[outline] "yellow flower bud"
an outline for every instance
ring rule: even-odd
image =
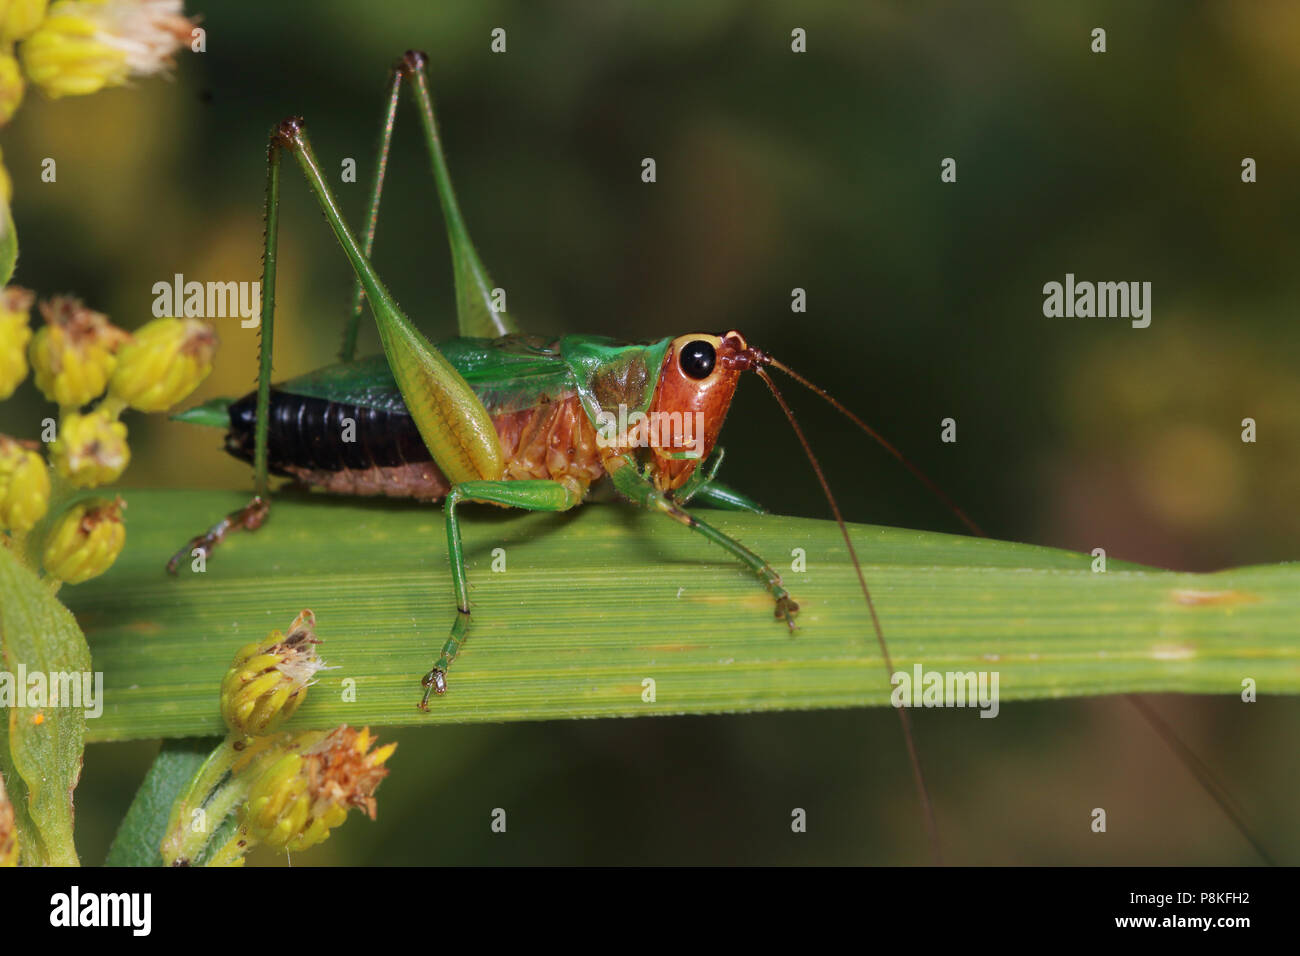
[[[376,805],[373,793],[388,771],[384,765],[397,746],[394,742],[369,753],[373,738],[367,729],[358,732],[344,725],[329,733],[323,740],[301,753],[289,753],[272,762],[251,786],[244,810],[244,825],[253,839],[289,851],[299,851],[324,841],[333,829],[343,823],[350,808],[357,807],[374,820]]]
[[[38,453],[5,436],[0,436],[0,527],[19,532],[29,532],[44,516],[48,507],[50,492],[49,474],[45,462]]]
[[[0,3],[0,7],[3,11],[0,15],[0,39],[10,42],[23,39],[35,30],[45,16],[48,0],[9,0]]]
[[[148,323],[133,334],[132,340],[119,351],[117,365],[110,382],[110,393],[135,409],[146,412],[164,411],[189,396],[212,370],[212,361],[218,340],[211,324],[192,318],[159,318]]]
[[[315,645],[319,643],[313,632],[315,620],[311,610],[303,610],[291,624],[288,635],[275,629],[266,641],[247,645],[240,650],[222,682],[220,699],[223,718],[233,732],[250,736],[261,736],[273,731],[292,715],[305,698],[314,676],[325,665],[316,654]]]
[[[68,297],[56,297],[39,305],[46,324],[34,335],[29,348],[29,358],[35,373],[36,384],[49,400],[63,407],[81,407],[103,393],[116,364],[116,351],[131,338],[128,334],[110,323],[105,315],[88,309],[78,300]]]
[[[14,808],[7,795],[2,775],[0,777],[0,868],[16,866],[18,861],[18,843]]]
[[[46,544],[43,559],[44,569],[53,577],[70,584],[78,584],[102,574],[111,567],[125,543],[125,530],[121,515],[125,503],[119,497],[111,502],[98,498],[75,505],[60,517]]]
[[[17,60],[11,51],[0,52],[0,125],[7,123],[19,107],[25,90],[25,82]]]
[[[182,0],[60,0],[51,5],[48,15],[21,47],[23,65],[29,79],[53,97],[90,94],[106,87],[123,85],[130,77],[150,76],[166,70],[173,64],[172,55],[191,38],[192,23],[182,15]]]
[[[56,472],[75,488],[88,488],[101,486],[113,482],[124,472],[130,460],[126,426],[101,410],[85,414],[70,412],[63,416],[58,427],[57,438],[50,446],[51,462]]]
[[[9,286],[0,293],[0,401],[9,398],[27,374],[26,348],[32,336],[29,324],[29,314],[35,296],[30,291],[14,286]]]

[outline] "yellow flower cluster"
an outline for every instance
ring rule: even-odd
[[[173,55],[191,39],[193,24],[183,16],[181,0],[59,0],[51,5],[45,18],[20,48],[27,77],[53,97],[94,93],[106,87],[123,85],[129,78],[150,76],[167,70],[173,63]]]
[[[57,474],[75,488],[92,488],[115,482],[126,469],[130,459],[126,426],[108,415],[104,410],[87,413],[69,412],[62,417],[56,440],[50,444],[51,461]]]
[[[211,326],[200,319],[163,317],[150,321],[132,336],[71,297],[55,297],[39,307],[47,324],[32,337],[28,353],[39,390],[62,408],[80,408],[108,391],[109,405],[149,412],[164,411],[187,397],[210,374],[218,340]],[[22,332],[14,331],[7,336],[0,331],[0,367],[5,367],[4,352],[21,346]],[[0,309],[0,330],[8,313]],[[30,304],[29,298],[16,301]]]
[[[147,77],[164,71],[174,64],[173,55],[192,39],[193,23],[183,16],[182,0],[59,0],[51,5],[45,0],[8,0],[0,5],[0,40],[11,60],[15,44],[22,41],[21,52],[26,76],[53,97],[93,93],[106,87],[123,85],[132,77]]]
[[[66,583],[78,584],[104,573],[116,560],[125,542],[125,529],[120,515],[125,504],[120,497],[112,501],[94,499],[73,505],[59,518],[47,540],[43,555],[43,566],[51,576]]]
[[[221,683],[221,712],[231,732],[173,805],[170,822],[160,847],[166,865],[204,861],[204,866],[242,866],[248,851],[259,844],[294,853],[325,841],[355,807],[374,819],[376,814],[375,790],[389,772],[385,765],[396,749],[395,742],[377,748],[368,728],[358,731],[344,724],[330,731],[317,730],[274,733],[304,701],[316,673],[326,666],[316,653],[315,616],[305,609],[292,622],[287,635],[275,629],[266,639],[241,648]],[[234,833],[223,846],[209,847],[209,830],[195,831],[190,824],[194,809],[201,806],[238,806],[240,818]]]
[[[47,399],[63,408],[80,408],[104,393],[116,363],[116,352],[129,338],[128,334],[110,323],[107,316],[89,309],[75,298],[60,296],[41,303],[40,310],[46,323],[32,338],[28,356],[35,373],[35,383]]]
[[[188,396],[211,372],[218,340],[211,325],[197,318],[158,318],[137,330],[130,341],[119,352],[117,365],[110,380],[109,393],[133,409],[144,412],[159,412],[167,410]]]
[[[22,443],[0,434],[0,528],[24,534],[32,529],[47,512],[51,488],[48,469],[40,455]]]
[[[221,710],[228,727],[237,734],[255,736],[271,733],[290,717],[306,697],[306,690],[324,664],[317,655],[315,647],[319,642],[314,633],[315,618],[311,610],[303,610],[293,622],[287,635],[276,629],[265,641],[249,644],[242,648],[224,678],[221,687]]]
[[[344,724],[305,751],[287,753],[270,763],[252,786],[244,809],[245,827],[253,839],[279,849],[299,851],[325,841],[332,830],[342,824],[351,808],[360,808],[373,820],[375,813],[374,791],[389,771],[384,765],[397,747],[394,742],[371,751],[374,738],[366,728],[359,732]]]
[[[183,15],[183,0],[27,0],[0,0],[0,127],[9,122],[21,104],[29,81],[53,98],[90,94],[106,88],[125,85],[132,79],[164,73],[174,64],[175,53],[195,41],[195,23]],[[0,164],[0,190],[7,204],[12,196],[8,172]]]
[[[35,383],[46,398],[60,406],[60,420],[49,444],[49,467],[36,449],[37,445],[0,436],[0,545],[36,530],[52,506],[58,519],[43,527],[43,547],[37,549],[47,575],[67,583],[79,583],[106,571],[123,547],[122,503],[97,499],[80,502],[60,513],[64,493],[115,483],[130,463],[127,426],[118,419],[126,407],[147,412],[163,411],[187,397],[210,373],[217,343],[212,327],[198,319],[156,318],[131,335],[72,297],[55,297],[39,305],[46,324],[33,335],[28,320],[35,297],[31,292],[11,285],[0,293],[0,400],[7,399],[27,376],[29,361]],[[0,0],[0,24],[8,22]],[[99,405],[83,412],[83,407],[99,398]]]

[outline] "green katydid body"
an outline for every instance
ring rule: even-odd
[[[505,454],[507,476],[554,477],[565,470],[597,478],[604,474],[599,442],[615,437],[619,421],[649,412],[673,340],[627,345],[600,337],[572,335],[556,339],[513,335],[497,339],[461,338],[437,343],[435,347],[463,376],[492,419]],[[282,383],[271,390],[268,437],[268,470],[329,492],[441,499],[450,486],[420,438],[384,355],[329,366]],[[218,399],[175,416],[179,420],[229,429],[226,446],[232,455],[251,461],[255,458],[256,394],[238,400]],[[761,510],[755,503],[713,481],[702,479],[688,492],[717,507]],[[696,424],[679,416],[671,425],[682,425],[691,439],[696,438]]]

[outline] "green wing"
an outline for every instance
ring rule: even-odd
[[[437,343],[436,348],[464,378],[491,415],[520,411],[571,396],[575,391],[572,374],[560,356],[557,342],[540,337],[512,335],[497,339],[477,338],[458,338]],[[276,388],[288,393],[388,411],[404,411],[405,405],[385,355],[381,354],[323,368],[279,384]]]

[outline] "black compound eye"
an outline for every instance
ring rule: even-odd
[[[682,370],[686,375],[694,379],[701,380],[707,378],[713,370],[716,362],[716,351],[712,344],[704,340],[696,340],[686,344],[679,352],[679,363]]]

